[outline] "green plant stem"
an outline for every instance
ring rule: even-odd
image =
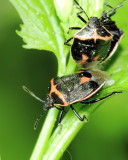
[[[69,118],[68,116],[68,124],[66,125],[63,123],[66,121],[63,121],[61,125],[63,126],[60,126],[59,126],[55,133],[56,135],[57,136],[53,135],[51,138],[49,142],[49,147],[50,147],[45,154],[43,158],[43,160],[56,160],[60,159],[60,158],[63,154],[65,150],[71,142],[78,132],[82,127],[84,124],[84,122],[82,122],[76,119],[72,118],[71,114]],[[61,127],[63,131],[61,133]]]
[[[75,116],[74,115],[71,110],[66,114],[66,115],[63,120],[61,124],[61,126],[57,127],[57,128],[52,136],[49,141],[49,143],[47,147],[47,151],[44,156],[42,160],[56,160],[60,159],[60,158],[63,154],[65,150],[74,138],[76,135],[84,125],[87,121],[87,119],[84,119],[86,120],[82,122]],[[82,107],[80,103],[79,105],[75,105],[78,107],[78,111],[81,116],[84,115],[86,115],[86,117],[90,117],[89,116],[97,107],[97,105],[99,106],[99,104],[94,104],[91,105],[91,107],[87,105],[85,108],[85,105],[83,106]]]
[[[42,159],[42,155],[44,154],[47,144],[47,140],[48,141],[53,129],[54,125],[56,121],[56,118],[58,114],[58,110],[54,108],[50,110],[49,111],[46,118],[42,128],[36,144],[32,154],[30,160],[40,160]]]
[[[61,54],[59,54],[58,58],[57,56],[58,60],[58,72],[57,76],[63,76],[65,72],[66,68],[66,57],[63,57],[62,53],[63,54],[62,52]],[[67,47],[65,47],[65,51],[63,52],[67,53],[64,55],[68,55],[68,53],[69,51]]]
[[[73,73],[76,67],[76,64],[73,60],[71,56],[72,55],[70,55],[68,63],[66,68],[65,75],[68,74],[72,73],[72,71]]]

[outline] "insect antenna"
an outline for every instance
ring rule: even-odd
[[[88,19],[89,21],[89,18],[87,14],[84,10],[76,0],[74,0],[75,2],[79,7],[86,16]]]
[[[43,116],[46,112],[45,110],[40,116],[39,114],[39,116],[36,120],[34,124],[34,130],[36,130],[39,122]]]
[[[29,94],[36,99],[41,102],[44,103],[44,101],[37,96],[25,86],[22,86],[23,90]]]
[[[116,13],[116,9],[118,9],[119,8],[122,7],[124,2],[125,2],[125,0],[119,3],[120,4],[113,8],[112,6],[109,5],[108,3],[104,3],[105,5],[108,6],[109,8],[111,8],[108,12],[105,13],[107,16],[111,17],[113,15]],[[110,15],[108,13],[112,12]],[[113,11],[113,12],[112,11]]]
[[[29,94],[37,100],[43,103],[45,102],[37,96],[25,86],[22,86],[23,90]],[[34,124],[34,130],[36,130],[39,122],[43,116],[47,111],[45,111],[40,115],[39,116],[36,120]]]

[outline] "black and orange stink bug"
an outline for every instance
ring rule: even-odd
[[[58,123],[62,122],[61,121],[63,112],[65,107],[70,106],[70,107],[74,113],[79,119],[81,121],[83,121],[85,117],[86,116],[81,117],[76,111],[73,107],[72,104],[79,102],[81,103],[85,103],[85,104],[97,102],[116,93],[117,92],[114,92],[111,94],[96,100],[94,100],[91,102],[85,102],[85,101],[97,93],[103,86],[106,82],[108,78],[108,76],[103,72],[99,70],[94,69],[92,70],[82,70],[73,74],[60,77],[51,79],[50,84],[49,93],[45,101],[43,101],[39,98],[32,92],[25,87],[23,87],[26,92],[27,90],[27,92],[38,100],[42,102],[43,102],[44,106],[43,105],[44,110],[48,110],[54,107],[55,107],[60,110],[59,118],[58,119]],[[60,106],[60,108],[58,107],[56,106]]]
[[[111,20],[111,16],[112,16],[116,13],[116,9],[122,6],[122,4],[119,5],[114,8],[107,4],[106,5],[112,9],[105,13],[103,11],[102,18],[92,17],[89,18],[83,9],[79,5],[77,1],[75,0],[74,0],[77,4],[81,10],[81,12],[77,14],[78,18],[86,24],[83,28],[77,27],[71,27],[68,29],[73,30],[79,30],[78,32],[74,34],[74,36],[67,40],[64,44],[67,45],[71,46],[71,53],[74,60],[81,66],[85,68],[87,67],[88,68],[89,67],[105,61],[112,56],[115,51],[117,48],[119,42],[123,35],[123,32],[116,26],[115,22]],[[85,13],[88,19],[88,23],[79,15],[83,12],[84,13]],[[71,40],[73,39],[72,45],[71,45],[67,43]]]

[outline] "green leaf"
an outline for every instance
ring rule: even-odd
[[[55,7],[57,14],[57,15],[59,18],[61,22],[66,22],[64,23],[68,22],[69,16],[71,15],[73,4],[73,0],[60,0],[62,1],[58,0],[53,0],[54,2]]]
[[[59,73],[63,74],[65,70],[66,61],[66,57],[68,53],[69,50],[63,45],[64,43],[64,35],[61,26],[60,26],[58,18],[57,18],[54,6],[53,1],[49,0],[21,0],[10,0],[17,10],[23,22],[21,26],[21,31],[17,31],[18,35],[20,35],[25,43],[24,47],[29,49],[32,48],[42,50],[47,50],[51,51],[57,56],[60,70]]]

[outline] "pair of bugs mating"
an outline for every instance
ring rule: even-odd
[[[111,57],[117,48],[119,42],[123,35],[123,32],[116,26],[115,22],[111,20],[111,16],[112,16],[116,13],[116,9],[122,6],[122,3],[114,8],[107,4],[106,5],[111,8],[108,12],[102,14],[101,18],[93,17],[88,17],[86,13],[78,3],[76,0],[74,0],[75,2],[82,11],[76,15],[81,20],[87,24],[83,28],[75,27],[71,27],[68,29],[75,30],[79,30],[74,36],[67,40],[64,44],[71,46],[71,53],[73,58],[81,67],[86,68],[91,66],[96,65],[105,61]],[[44,103],[44,110],[47,110],[53,107],[55,107],[60,110],[59,118],[58,119],[58,123],[60,123],[62,119],[63,114],[65,106],[70,106],[70,107],[79,120],[82,121],[86,118],[84,114],[83,118],[79,115],[73,107],[72,104],[79,102],[84,104],[88,104],[92,103],[97,102],[119,92],[114,92],[106,96],[99,99],[94,100],[90,102],[84,102],[88,99],[96,94],[103,86],[109,77],[103,72],[99,70],[93,69],[89,70],[82,70],[70,75],[60,77],[51,79],[50,84],[49,93],[46,100],[44,102],[39,98],[32,92],[24,86],[24,90],[38,100]],[[88,19],[88,24],[80,14],[84,12]],[[37,120],[35,124],[35,129],[38,122],[42,116],[42,114]],[[72,45],[68,44],[68,42],[73,39]],[[61,106],[60,108],[56,106]]]

